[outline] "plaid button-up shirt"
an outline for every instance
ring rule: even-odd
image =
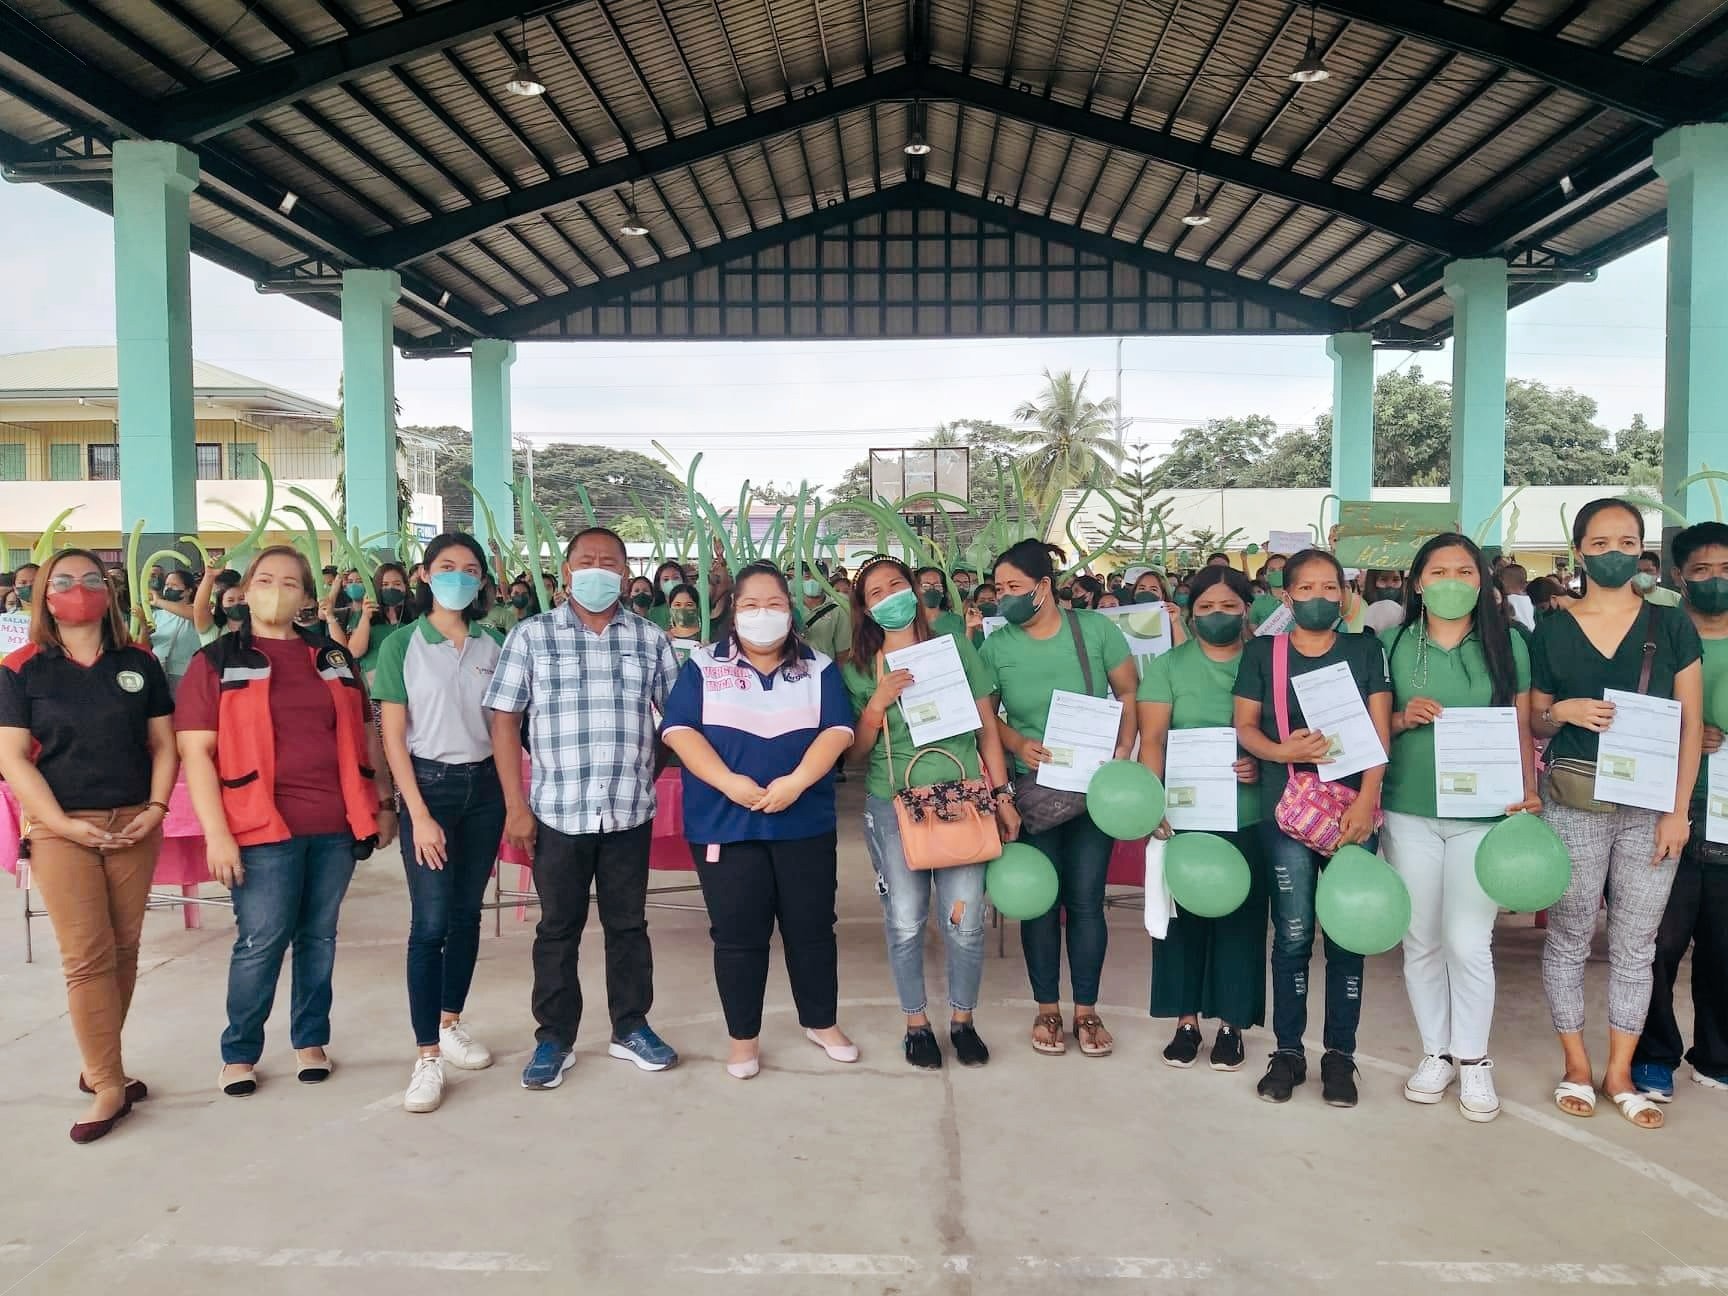
[[[623,831],[650,821],[656,812],[655,775],[656,726],[652,710],[663,706],[679,669],[667,635],[651,622],[620,607],[601,634],[588,629],[567,604],[519,623],[508,635],[485,698],[486,708],[509,713],[529,711],[533,770],[529,805],[539,821],[567,835]]]

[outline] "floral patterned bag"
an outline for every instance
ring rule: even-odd
[[[1002,844],[995,814],[994,799],[984,778],[965,778],[963,764],[951,753],[939,748],[928,748],[916,754],[906,768],[902,787],[894,793],[893,802],[904,860],[909,870],[920,871],[988,862],[1001,856]],[[923,787],[912,787],[913,768],[926,756],[944,756],[955,765],[960,778]],[[893,761],[889,727],[885,721],[882,732],[892,779]]]

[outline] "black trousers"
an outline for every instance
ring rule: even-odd
[[[1728,1075],[1728,863],[1703,862],[1700,841],[1696,834],[1681,858],[1657,936],[1653,969],[1654,977],[1650,1009],[1633,1060],[1677,1067],[1682,1060],[1684,1041],[1674,1012],[1673,993],[1679,965],[1692,946],[1691,990],[1694,1010],[1694,1044],[1684,1057],[1700,1072],[1714,1076]]]
[[[584,1004],[577,971],[580,941],[588,917],[591,887],[597,886],[599,916],[604,935],[607,987],[613,1039],[621,1039],[645,1024],[653,999],[653,964],[645,911],[652,823],[620,832],[569,835],[539,823],[532,872],[542,908],[532,953],[534,977],[532,1008],[538,1025],[537,1040],[571,1048],[575,1042]]]
[[[819,1031],[836,1025],[838,991],[835,899],[837,887],[836,835],[832,832],[818,837],[783,841],[751,841],[712,846],[690,843],[711,921],[716,981],[730,1037],[739,1040],[755,1039],[760,1033],[772,933],[778,920],[788,975],[801,1026]]]

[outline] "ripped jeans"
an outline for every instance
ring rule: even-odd
[[[923,969],[923,948],[932,887],[940,907],[940,924],[947,955],[947,993],[952,1010],[970,1013],[977,1005],[984,958],[984,864],[925,871],[910,871],[904,860],[893,802],[869,795],[865,805],[866,842],[877,877],[877,889],[882,902],[888,952],[900,1006],[907,1015],[924,1012],[927,1005]]]
[[[1317,922],[1315,904],[1316,886],[1325,858],[1279,830],[1274,822],[1266,821],[1260,827],[1267,862],[1272,928],[1273,1025],[1278,1051],[1301,1053],[1307,1022],[1308,977]],[[1325,1049],[1353,1056],[1362,1005],[1363,957],[1337,946],[1329,936],[1324,937],[1326,984],[1323,1044]],[[1372,853],[1377,849],[1375,836],[1362,845]]]

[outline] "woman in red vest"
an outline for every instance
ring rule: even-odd
[[[292,945],[294,959],[290,1031],[302,1083],[327,1080],[333,1065],[327,1053],[337,918],[357,857],[395,838],[393,792],[358,670],[346,650],[296,628],[295,618],[314,587],[311,567],[297,551],[285,546],[266,549],[253,560],[243,582],[249,622],[197,654],[183,681],[174,719],[189,791],[205,835],[210,872],[232,892],[238,932],[230,963],[220,1089],[230,1097],[255,1092],[256,1070],[284,956]]]

